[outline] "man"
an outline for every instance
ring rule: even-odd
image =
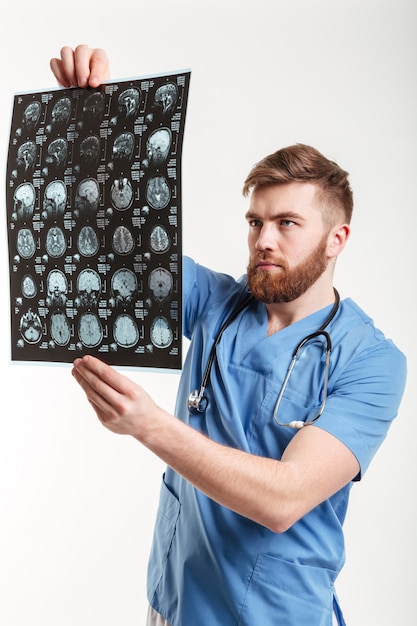
[[[353,201],[347,173],[310,146],[296,145],[277,151],[254,166],[245,183],[244,192],[250,197],[247,215],[250,259],[246,279],[241,281],[209,270],[183,258],[184,332],[191,341],[180,382],[175,417],[159,407],[142,388],[91,355],[74,361],[73,375],[83,389],[102,423],[113,432],[132,435],[167,463],[148,572],[149,624],[180,626],[276,626],[327,626],[344,623],[334,592],[334,582],[344,562],[343,526],[350,488],[362,476],[397,413],[405,382],[405,357],[376,329],[368,316],[349,298],[340,302],[332,283],[335,264],[349,237]],[[74,51],[66,46],[50,65],[61,85],[96,86],[108,77],[109,67],[105,52],[80,46]],[[214,357],[206,382],[205,369],[212,353]]]

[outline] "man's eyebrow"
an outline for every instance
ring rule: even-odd
[[[304,221],[305,217],[301,214],[294,211],[289,210],[287,211],[281,211],[271,216],[268,216],[268,220],[278,220],[280,219]],[[259,220],[265,219],[259,214],[254,211],[250,210],[245,214],[245,219],[261,219]]]

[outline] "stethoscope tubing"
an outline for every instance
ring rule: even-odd
[[[273,414],[274,420],[279,426],[285,426],[298,429],[314,422],[322,415],[326,404],[331,351],[332,351],[332,341],[329,333],[325,330],[337,313],[340,303],[340,297],[338,291],[334,288],[335,301],[330,313],[322,325],[314,332],[303,338],[297,345],[295,349],[285,377],[276,401]],[[325,368],[323,386],[322,402],[319,410],[316,416],[307,422],[296,420],[288,423],[278,420],[278,411],[286,388],[298,356],[300,352],[308,342],[320,336],[325,338],[326,346]],[[195,390],[190,393],[187,402],[187,409],[191,412],[204,413],[208,404],[208,400],[204,394],[208,383],[212,367],[216,354],[217,347],[225,330],[244,309],[255,299],[251,293],[248,298],[241,302],[232,312],[221,327],[211,348],[199,390]]]
[[[328,379],[332,346],[331,338],[328,332],[324,330],[318,330],[302,339],[297,346],[295,350],[282,385],[274,407],[273,416],[277,425],[298,429],[311,424],[317,420],[322,414],[324,410],[327,398]],[[278,419],[278,412],[281,402],[283,396],[298,356],[303,347],[310,341],[320,336],[324,337],[326,343],[325,362],[322,399],[321,405],[319,410],[315,417],[310,420],[305,422],[301,420],[295,420],[288,422],[283,422]]]
[[[251,293],[245,300],[236,307],[222,325],[217,335],[209,354],[208,360],[205,368],[201,384],[199,390],[195,390],[190,393],[187,403],[187,409],[195,411],[199,413],[204,413],[208,403],[207,399],[204,395],[209,379],[213,363],[216,356],[216,349],[226,328],[231,324],[241,311],[245,309],[254,298]]]

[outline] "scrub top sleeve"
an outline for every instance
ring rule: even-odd
[[[388,340],[384,340],[377,347],[373,346],[357,357],[342,372],[329,393],[324,413],[313,425],[332,434],[345,444],[357,458],[360,465],[360,472],[355,480],[360,480],[386,436],[392,421],[396,417],[405,386],[406,374],[406,357]]]
[[[231,276],[223,273],[216,272],[194,262],[191,258],[184,256],[183,259],[182,281],[183,293],[183,334],[190,339],[195,325],[198,319],[208,314],[210,310],[215,310],[218,317],[221,317],[223,311],[227,311],[229,301],[233,302],[244,287]]]
[[[191,336],[195,318],[196,305],[195,305],[198,298],[197,273],[197,265],[190,257],[183,256],[182,283],[183,313],[183,334],[189,339]]]

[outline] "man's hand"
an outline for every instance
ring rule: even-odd
[[[130,435],[145,443],[148,430],[165,413],[155,403],[145,390],[125,376],[124,376],[100,360],[90,355],[74,361],[72,374],[83,390],[102,424],[114,433]]]
[[[60,58],[52,58],[50,62],[51,69],[56,79],[61,86],[66,87],[78,86],[84,88],[89,86],[95,88],[110,78],[110,71],[109,60],[105,51],[99,48],[92,49],[85,45],[79,45],[73,50],[70,46],[65,46],[61,49]]]

